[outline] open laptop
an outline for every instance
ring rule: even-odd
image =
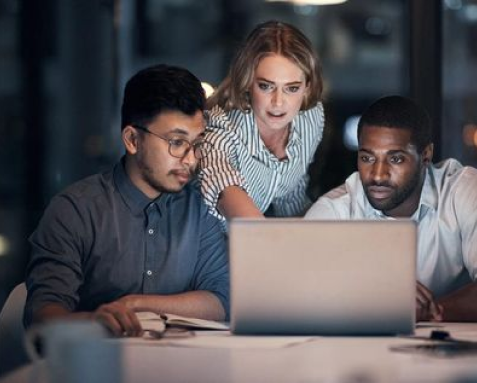
[[[236,334],[306,334],[329,335],[369,335],[408,334],[413,332],[415,319],[416,276],[415,271],[417,245],[415,223],[409,220],[377,221],[318,221],[298,219],[268,218],[255,220],[249,219],[231,220],[229,233],[231,294],[231,331]]]

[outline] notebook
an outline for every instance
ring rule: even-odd
[[[416,278],[415,269],[417,244],[415,223],[409,220],[365,221],[318,221],[297,219],[270,218],[266,219],[237,219],[231,221],[229,234],[231,299],[231,331],[236,334],[304,334],[327,335],[373,335],[408,334],[413,332],[415,320]]]
[[[168,326],[185,328],[189,329],[212,330],[229,330],[229,326],[224,323],[216,321],[187,317],[169,313],[159,314],[147,311],[136,312],[137,317],[144,331],[154,331],[160,333],[164,332]]]

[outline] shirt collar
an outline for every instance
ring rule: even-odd
[[[433,210],[437,210],[438,199],[436,183],[432,169],[432,165],[427,167],[426,171],[425,178],[421,194],[420,205],[423,205]]]
[[[260,152],[266,150],[265,146],[259,135],[258,127],[255,122],[254,114],[252,110],[248,112],[244,112],[244,116],[245,124],[247,130],[246,134],[249,138],[248,143],[248,149],[252,156],[256,156]]]

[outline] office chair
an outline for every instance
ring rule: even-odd
[[[25,331],[23,325],[23,314],[27,293],[25,283],[21,283],[14,288],[8,297],[0,314],[0,376],[20,366],[29,362],[25,347],[24,339]]]

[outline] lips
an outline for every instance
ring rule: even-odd
[[[282,117],[286,116],[286,113],[285,112],[267,112],[268,116],[271,118],[284,118]]]
[[[388,186],[380,186],[375,185],[371,186],[367,187],[368,196],[374,199],[379,200],[389,198],[390,196],[393,192],[393,188]]]
[[[182,183],[186,183],[188,182],[190,177],[190,173],[186,171],[177,170],[170,172]]]

